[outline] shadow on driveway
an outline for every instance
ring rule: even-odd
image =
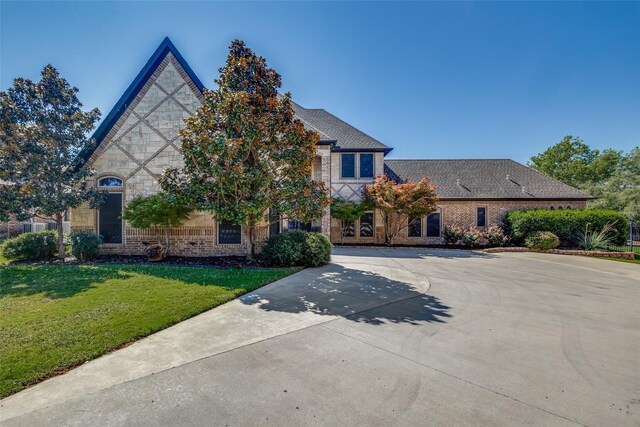
[[[261,288],[240,298],[241,302],[248,305],[254,305],[265,311],[276,311],[292,313],[302,313],[306,312],[317,315],[340,316],[353,321],[379,325],[389,322],[396,323],[408,323],[417,325],[423,322],[445,322],[446,318],[451,317],[448,311],[450,307],[442,303],[438,298],[422,293],[412,284],[388,278],[374,272],[348,268],[338,264],[331,264],[321,268],[305,270],[306,276],[299,276],[301,280],[294,287],[290,286]],[[373,310],[382,306],[386,306],[384,310]],[[405,300],[395,308],[394,303]]]

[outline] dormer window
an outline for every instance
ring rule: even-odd
[[[101,178],[98,182],[98,186],[101,187],[122,187],[124,182],[120,179],[115,177],[104,177],[106,178]]]

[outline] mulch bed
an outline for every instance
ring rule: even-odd
[[[74,257],[68,257],[63,261],[56,259],[55,260],[31,262],[13,262],[12,265],[45,265],[68,264],[82,264],[86,265],[99,264],[131,264],[154,265],[185,266],[202,267],[229,269],[252,268],[260,268],[265,267],[256,260],[250,260],[245,257],[239,256],[197,257],[168,256],[163,261],[153,262],[148,261],[147,256],[104,255],[95,260],[82,262]]]

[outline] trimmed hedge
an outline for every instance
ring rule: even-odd
[[[57,235],[55,231],[43,231],[39,232],[27,233],[22,234],[15,238],[9,239],[5,241],[1,248],[3,256],[10,260],[32,261],[39,260],[47,260],[53,258],[57,249]]]
[[[270,266],[277,267],[305,266],[310,267],[314,267],[324,265],[330,261],[331,245],[327,237],[319,233],[296,230],[281,233],[268,239],[260,254],[261,261]]]
[[[556,235],[563,245],[573,244],[577,243],[578,233],[585,231],[588,223],[591,231],[598,232],[608,223],[612,223],[615,230],[613,237],[613,244],[624,244],[627,238],[628,224],[625,216],[613,210],[586,209],[584,210],[540,210],[512,211],[506,214],[503,220],[503,224],[506,234],[510,236],[515,244],[522,244],[528,236],[541,231],[548,231]]]

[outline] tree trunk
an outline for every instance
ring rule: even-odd
[[[248,223],[247,221],[248,227],[248,247],[249,245],[248,258],[252,261],[255,257],[255,248],[254,237],[255,221],[253,218],[249,218]]]
[[[64,243],[63,228],[63,218],[62,213],[58,212],[55,217],[57,226],[57,235],[58,257],[60,260],[64,260],[66,256],[65,251]]]

